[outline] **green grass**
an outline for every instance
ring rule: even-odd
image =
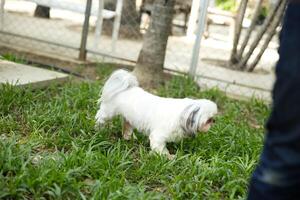
[[[18,57],[13,54],[7,53],[8,54],[0,55],[0,59],[7,60],[14,62],[25,64],[26,62],[26,60],[22,57]]]
[[[207,134],[200,135],[195,139],[188,139],[176,144],[169,144],[168,148],[177,155],[176,159],[171,161],[157,155],[150,154],[149,142],[147,138],[137,133],[137,140],[125,141],[121,139],[121,120],[116,118],[98,131],[94,130],[94,116],[97,108],[96,103],[103,80],[91,83],[75,83],[71,81],[63,86],[54,85],[42,90],[21,89],[7,85],[2,86],[0,90],[0,199],[134,199],[242,199],[246,197],[248,180],[257,162],[262,145],[263,133],[263,125],[270,109],[263,103],[254,99],[249,102],[230,100],[217,90],[212,90],[201,92],[192,80],[182,77],[175,77],[158,91],[159,95],[171,97],[183,97],[208,98],[217,102],[220,112],[215,125]],[[112,70],[98,70],[104,78]]]
[[[221,9],[230,11],[234,12],[236,9],[237,4],[235,0],[217,0],[216,2],[216,6],[220,8]]]

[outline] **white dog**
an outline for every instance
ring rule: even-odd
[[[123,137],[128,140],[132,134],[132,127],[133,127],[149,136],[151,149],[157,153],[165,155],[169,158],[173,158],[173,155],[170,155],[165,143],[177,141],[188,136],[195,136],[200,131],[204,132],[208,131],[214,121],[213,118],[217,111],[217,105],[212,101],[204,99],[195,100],[187,98],[181,99],[159,97],[145,91],[139,87],[136,77],[127,71],[123,70],[116,70],[109,78],[104,85],[100,100],[99,98],[100,108],[96,115],[96,127],[102,124],[106,121],[117,115],[121,115],[125,120],[123,127]]]

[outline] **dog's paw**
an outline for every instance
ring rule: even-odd
[[[124,140],[128,141],[132,139],[131,138],[132,136],[128,134],[123,134],[123,136]]]
[[[136,135],[133,133],[129,134],[123,134],[123,139],[127,141],[134,139],[132,140],[137,140],[138,139]]]
[[[172,154],[168,154],[167,157],[169,160],[174,160],[176,157],[176,155]]]
[[[100,124],[99,123],[95,123],[94,128],[95,132],[96,131],[100,129]]]

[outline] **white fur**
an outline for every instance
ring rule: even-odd
[[[207,120],[213,117],[217,112],[217,105],[212,101],[204,99],[195,100],[187,98],[181,99],[159,97],[149,93],[138,87],[138,83],[136,77],[124,70],[117,70],[112,74],[103,87],[102,94],[100,100],[100,108],[96,115],[96,125],[101,125],[106,121],[117,115],[121,115],[135,128],[139,131],[149,136],[151,149],[161,154],[170,154],[166,148],[166,142],[170,142],[177,141],[187,136],[196,134],[200,131],[206,131],[210,128],[210,124],[207,123]]]

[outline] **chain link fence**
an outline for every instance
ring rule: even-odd
[[[38,54],[45,54],[75,59],[86,59],[101,62],[109,62],[132,63],[136,62],[142,46],[143,36],[149,25],[153,0],[107,0],[103,1],[93,0],[1,0],[2,10],[0,14],[0,45],[23,49]],[[208,19],[209,25],[205,33],[206,38],[201,41],[200,58],[195,72],[197,80],[202,87],[217,87],[235,96],[254,96],[269,100],[272,86],[274,79],[272,71],[278,57],[276,49],[278,45],[277,38],[273,39],[255,72],[247,73],[230,70],[225,66],[226,61],[230,56],[230,51],[232,43],[232,26],[230,17],[221,17],[209,12]],[[165,68],[172,71],[188,73],[191,65],[196,41],[196,28],[190,28],[197,23],[197,17],[191,21],[190,14],[193,9],[197,12],[198,8],[193,8],[196,0],[189,0],[185,1],[177,1],[173,20],[172,33],[168,41],[165,63]],[[43,6],[38,9],[37,5]],[[98,11],[103,7],[102,12]]]

